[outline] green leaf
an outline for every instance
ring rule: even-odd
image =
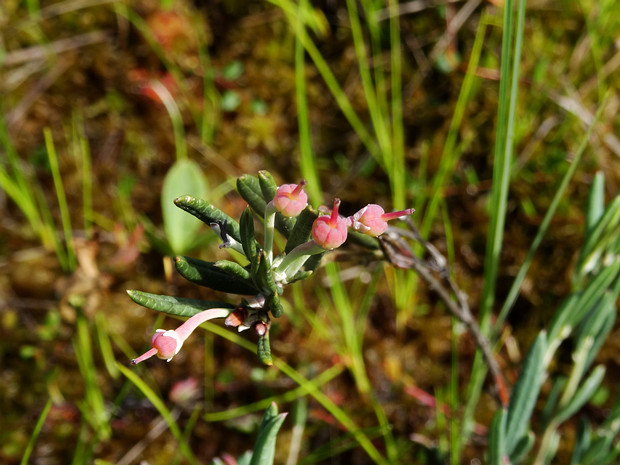
[[[277,414],[278,410],[276,404],[272,403],[270,407],[266,412],[261,423],[257,440],[254,446],[254,451],[250,465],[272,465],[274,460],[277,434],[288,413]]]
[[[514,464],[520,463],[525,460],[534,445],[535,441],[535,435],[530,430],[526,435],[521,438],[516,444],[512,453],[509,457],[509,463]]]
[[[177,209],[174,204],[174,200],[181,195],[187,194],[199,197],[206,197],[208,190],[207,181],[198,164],[188,159],[181,159],[176,161],[166,175],[161,192],[161,200],[164,229],[173,254],[179,254],[188,251],[193,245],[200,226],[200,222]]]
[[[269,331],[269,327],[263,336],[259,336],[257,344],[257,354],[260,361],[264,364],[268,366],[273,366],[273,361],[271,353]]]
[[[127,290],[129,297],[136,303],[144,307],[161,312],[181,317],[190,317],[204,310],[215,308],[229,308],[234,309],[234,305],[228,303],[216,301],[208,301],[197,299],[183,298],[164,295],[153,294],[136,290]]]
[[[578,465],[582,463],[581,459],[590,446],[591,438],[592,431],[589,422],[585,418],[581,418],[579,422],[575,444],[573,449],[573,453],[571,459],[570,465]]]
[[[232,218],[204,200],[194,197],[188,195],[177,198],[174,202],[176,206],[184,210],[197,218],[209,226],[212,223],[226,224],[226,232],[237,241],[241,243],[239,228],[239,224]]]
[[[227,90],[223,92],[220,103],[222,110],[227,112],[231,112],[237,109],[241,103],[241,98],[238,92],[231,90]]]
[[[310,257],[308,259],[305,263],[303,267],[303,271],[312,272],[313,272],[317,269],[319,265],[321,260],[325,253],[324,252],[319,254],[313,255]],[[298,279],[296,274],[295,278],[293,279]]]
[[[234,277],[239,279],[243,281],[251,281],[251,276],[249,270],[243,267],[237,263],[226,260],[218,260],[215,264],[216,267]]]
[[[276,182],[271,173],[265,170],[258,171],[258,176],[259,184],[263,198],[267,203],[271,201],[275,196],[278,187]]]
[[[568,403],[559,411],[555,417],[555,421],[559,423],[565,421],[575,413],[592,397],[599,386],[605,374],[605,369],[602,365],[598,365],[592,372]]]
[[[550,394],[548,395],[546,403],[541,414],[540,430],[546,429],[552,420],[563,391],[567,383],[567,377],[559,375],[552,380],[552,388]]]
[[[208,287],[215,290],[229,293],[245,295],[257,295],[258,289],[250,282],[236,279],[227,273],[219,269],[213,262],[208,262],[178,255],[175,259],[175,266],[177,270],[185,279],[202,286]]]
[[[586,338],[592,338],[593,342],[588,353],[586,361],[584,364],[584,370],[588,369],[596,357],[610,332],[613,329],[616,318],[617,309],[615,303],[616,297],[611,293],[607,293],[601,300],[597,308],[589,315],[580,329],[577,342],[574,344],[577,348],[584,342]]]
[[[492,420],[489,432],[489,444],[488,448],[489,454],[488,461],[490,465],[502,465],[504,462],[503,458],[507,455],[506,448],[506,426],[507,412],[504,408],[497,411]]]
[[[586,213],[586,230],[585,237],[587,239],[602,216],[605,209],[605,179],[603,171],[598,171],[594,178],[589,192],[588,203]]]
[[[278,293],[278,289],[276,284],[269,264],[262,249],[258,254],[258,266],[253,280],[265,296],[270,296]]]
[[[264,217],[266,205],[267,203],[263,197],[258,178],[251,175],[246,174],[237,179],[237,190],[241,196],[260,217]]]
[[[278,318],[282,316],[284,312],[284,309],[281,303],[278,295],[274,293],[267,297],[266,302],[266,309],[272,313],[273,317]]]
[[[352,230],[348,230],[347,242],[352,243],[367,249],[372,250],[377,250],[380,248],[380,244],[377,238]]]
[[[508,409],[508,414],[506,432],[506,450],[509,455],[514,451],[517,443],[526,432],[529,421],[537,400],[545,372],[544,356],[547,344],[546,333],[541,331],[531,347],[525,359],[522,372],[514,388]]]
[[[316,219],[319,216],[317,211],[310,206],[307,206],[298,216],[294,227],[291,231],[285,249],[285,253],[289,253],[297,246],[309,241],[311,238],[311,233],[313,224]]]
[[[258,177],[246,174],[237,179],[237,190],[242,197],[260,217],[264,217],[266,206],[268,202],[265,197],[261,188],[261,184]],[[279,211],[276,215],[275,226],[277,230],[287,238],[295,224],[296,218],[286,218]]]
[[[252,212],[250,208],[246,208],[242,213],[240,220],[240,227],[241,243],[247,259],[253,264],[256,260],[258,246],[255,239],[254,220]]]
[[[620,231],[620,196],[616,196],[608,205],[603,214],[594,226],[590,226],[586,240],[580,252],[578,262],[573,274],[573,281],[577,285],[582,281],[587,274],[594,270],[596,270],[601,258],[607,250],[615,245]]]
[[[231,81],[238,79],[243,74],[244,68],[243,63],[238,60],[234,60],[227,64],[225,68],[223,69],[222,74],[225,79]]]

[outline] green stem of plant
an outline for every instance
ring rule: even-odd
[[[263,246],[265,254],[266,259],[269,266],[273,263],[273,246],[275,223],[276,214],[277,210],[272,200],[267,205],[265,210],[264,219],[264,242]]]

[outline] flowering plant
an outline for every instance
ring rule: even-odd
[[[412,214],[412,209],[386,214],[381,206],[370,204],[348,218],[339,215],[340,199],[334,199],[331,213],[321,216],[308,203],[308,198],[303,188],[306,183],[277,185],[271,174],[262,170],[257,176],[245,175],[237,180],[237,190],[249,205],[243,212],[238,222],[204,200],[189,196],[181,196],[174,201],[176,205],[209,225],[222,239],[221,248],[231,248],[244,255],[248,263],[244,265],[228,260],[209,262],[183,256],[175,256],[175,266],[178,272],[189,281],[220,291],[247,296],[236,306],[226,303],[171,297],[132,290],[127,293],[136,302],[148,308],[190,318],[175,330],[158,329],[150,340],[151,349],[132,361],[134,365],[155,355],[169,361],[178,353],[184,342],[199,325],[211,319],[224,318],[226,326],[235,327],[240,331],[253,328],[258,336],[258,356],[267,366],[272,364],[269,336],[271,317],[278,318],[284,313],[280,298],[286,285],[308,277],[316,270],[324,253],[342,246],[349,238],[378,249],[377,241],[367,236],[378,237],[386,231],[389,220]],[[273,249],[274,232],[276,228],[287,240],[285,248],[279,255],[274,256]],[[255,237],[254,212],[265,219],[262,247]]]

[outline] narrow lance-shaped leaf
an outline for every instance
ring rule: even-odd
[[[251,175],[246,174],[237,179],[237,190],[241,196],[259,216],[264,217],[266,205],[267,203],[263,197],[259,182],[257,178]]]
[[[567,405],[562,408],[555,417],[556,422],[562,422],[568,419],[582,407],[594,394],[603,379],[605,372],[605,368],[600,365],[593,370],[591,374],[576,392]]]
[[[605,179],[603,171],[598,171],[595,175],[590,188],[586,213],[586,239],[588,238],[595,226],[602,216],[605,209]]]
[[[268,261],[263,250],[258,253],[258,267],[256,271],[256,275],[254,277],[254,281],[259,289],[267,296],[279,293]]]
[[[590,445],[591,437],[591,428],[589,422],[585,418],[581,418],[578,425],[576,438],[571,459],[570,465],[577,465],[582,463],[582,457],[588,449]]]
[[[503,458],[507,456],[506,447],[506,427],[507,411],[504,409],[499,409],[493,417],[489,431],[489,465],[502,465],[504,462]]]
[[[380,244],[376,237],[373,237],[353,230],[349,230],[347,237],[347,243],[352,243],[367,249],[372,250],[377,250],[380,248]]]
[[[205,310],[213,308],[229,308],[234,309],[234,305],[228,303],[216,301],[208,301],[197,299],[183,298],[164,295],[153,294],[136,290],[127,290],[127,293],[134,302],[144,307],[161,312],[180,317],[190,317]]]
[[[257,354],[260,361],[264,364],[268,366],[273,366],[273,361],[271,353],[269,334],[269,327],[264,334],[259,337],[257,344]]]
[[[238,279],[245,281],[251,281],[250,271],[239,264],[228,260],[218,260],[215,264],[216,267],[226,273]]]
[[[506,432],[506,449],[509,455],[512,453],[517,443],[525,433],[533,410],[540,391],[545,371],[544,358],[547,342],[545,331],[541,331],[531,347],[525,359],[522,372],[514,388],[509,405]]]
[[[277,406],[273,403],[266,412],[261,423],[257,440],[254,446],[254,451],[250,465],[272,465],[274,460],[277,434],[288,413],[278,414]]]
[[[310,240],[313,222],[319,216],[317,211],[310,206],[307,206],[300,214],[297,218],[296,223],[289,236],[285,249],[285,253],[288,253],[298,246]]]
[[[175,258],[175,267],[181,276],[193,283],[213,289],[218,291],[244,295],[257,295],[258,289],[250,282],[244,281],[236,279],[227,273],[217,268],[214,263],[177,255]]]
[[[284,312],[284,310],[278,295],[274,293],[267,297],[265,306],[268,311],[270,311],[274,318],[278,318],[282,316]]]
[[[254,227],[254,221],[252,211],[247,207],[242,213],[240,220],[240,227],[241,243],[247,259],[253,263],[256,259],[257,251],[257,247],[254,235],[255,232]]]
[[[209,226],[213,223],[226,224],[226,232],[237,241],[240,242],[239,224],[231,217],[217,208],[202,199],[187,195],[177,198],[174,202],[176,206],[184,210],[197,218]]]
[[[518,441],[509,457],[509,463],[514,464],[518,464],[524,461],[528,457],[531,450],[535,443],[535,436],[532,431],[530,431]]]
[[[272,175],[267,170],[263,170],[258,172],[258,178],[259,184],[263,198],[266,202],[270,202],[275,196],[278,187],[276,182]]]

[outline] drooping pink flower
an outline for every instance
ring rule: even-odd
[[[331,215],[321,216],[314,221],[311,232],[313,240],[321,247],[325,249],[330,249],[337,248],[345,242],[347,237],[347,220],[338,216],[338,208],[340,204],[340,200],[335,198]]]
[[[206,321],[216,318],[226,318],[230,313],[232,309],[224,308],[213,308],[201,312],[191,317],[175,330],[169,330],[157,329],[150,342],[152,348],[137,358],[131,361],[133,366],[155,355],[161,359],[165,359],[169,362],[180,350],[184,342],[189,336],[198,326]]]
[[[369,204],[350,217],[348,219],[352,228],[362,233],[376,237],[384,233],[387,229],[387,221],[412,214],[415,210],[411,209],[388,213],[385,213],[383,208],[381,206],[374,204]]]
[[[274,205],[278,211],[287,217],[294,217],[300,214],[305,209],[308,204],[308,197],[303,188],[307,181],[303,180],[298,184],[286,184],[279,186],[273,200]]]

